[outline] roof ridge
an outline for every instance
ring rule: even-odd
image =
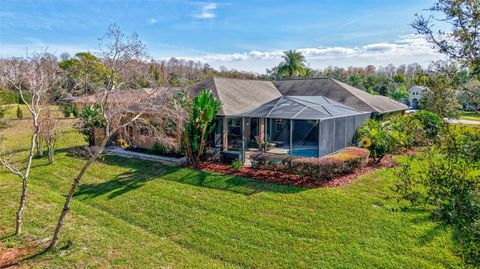
[[[280,78],[272,80],[270,81],[288,81],[305,80],[310,80],[327,79],[332,79],[328,77],[309,77],[307,78]]]
[[[336,84],[344,89],[352,95],[357,98],[361,100],[365,104],[371,108],[377,110],[375,111],[380,112],[380,109],[372,105],[366,100],[365,100],[361,97],[346,87],[345,87],[340,84],[345,84],[352,87],[356,89],[356,88],[343,82],[337,80],[332,78],[329,78]],[[363,90],[357,89],[361,91]],[[368,92],[367,94],[369,94]],[[373,94],[372,96],[374,96]]]

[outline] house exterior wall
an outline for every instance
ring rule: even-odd
[[[410,107],[414,109],[418,109],[419,107],[419,103],[426,89],[423,87],[418,86],[414,86],[407,90],[409,94],[410,102]]]

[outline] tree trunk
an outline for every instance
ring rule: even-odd
[[[48,146],[48,162],[49,164],[53,164],[54,160],[54,147],[52,146]]]
[[[24,178],[22,180],[22,190],[19,208],[18,209],[16,219],[16,228],[15,235],[19,235],[21,232],[22,226],[23,214],[25,207],[26,206],[28,185],[27,180],[28,179]]]
[[[36,145],[36,141],[38,136],[39,131],[36,118],[34,118],[34,132],[31,139],[31,142],[27,164],[25,171],[25,173],[22,177],[22,191],[20,203],[17,213],[16,220],[16,230],[14,234],[19,235],[21,232],[23,217],[23,213],[26,206],[27,199],[28,181],[29,174]]]
[[[105,147],[110,137],[106,136],[103,140],[101,144],[93,156],[89,160],[82,168],[72,184],[70,190],[59,218],[57,224],[52,240],[50,244],[47,248],[47,250],[55,248],[58,242],[60,235],[61,230],[64,224],[64,220],[66,216],[70,210],[71,202],[76,191],[80,184],[80,182],[84,174],[90,166],[94,163]]]
[[[42,157],[43,155],[43,149],[42,138],[39,134],[37,137],[37,141],[36,154],[38,157]]]

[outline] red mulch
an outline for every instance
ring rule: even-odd
[[[307,177],[275,171],[254,169],[250,167],[243,167],[240,171],[236,171],[229,166],[230,165],[208,162],[202,162],[192,167],[192,168],[204,171],[244,177],[256,179],[271,183],[275,183],[292,186],[308,188],[330,188],[343,186],[351,182],[356,178],[360,176],[377,170],[383,168],[390,167],[394,167],[398,164],[389,156],[387,156],[382,159],[380,163],[375,163],[369,161],[368,165],[357,169],[351,173],[344,175],[340,175],[329,180],[316,179]]]

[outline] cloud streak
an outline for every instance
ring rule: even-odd
[[[212,19],[216,17],[216,15],[213,11],[217,8],[217,4],[215,3],[208,3],[203,5],[200,11],[200,13],[196,14],[193,15],[194,18],[199,19]]]
[[[345,66],[354,65],[382,65],[391,63],[396,64],[404,64],[414,62],[418,62],[421,64],[426,64],[435,59],[439,58],[440,54],[430,46],[423,37],[415,35],[406,35],[400,37],[396,42],[390,42],[372,43],[361,46],[349,47],[342,47],[338,46],[330,47],[323,47],[301,48],[295,49],[304,55],[308,63],[314,68],[323,68],[329,65]],[[181,58],[201,61],[210,63],[214,66],[224,66],[241,70],[245,70],[259,72],[264,72],[266,68],[270,68],[279,63],[283,54],[283,50],[262,51],[255,50],[246,52],[226,54],[211,54],[195,57],[179,57]]]

